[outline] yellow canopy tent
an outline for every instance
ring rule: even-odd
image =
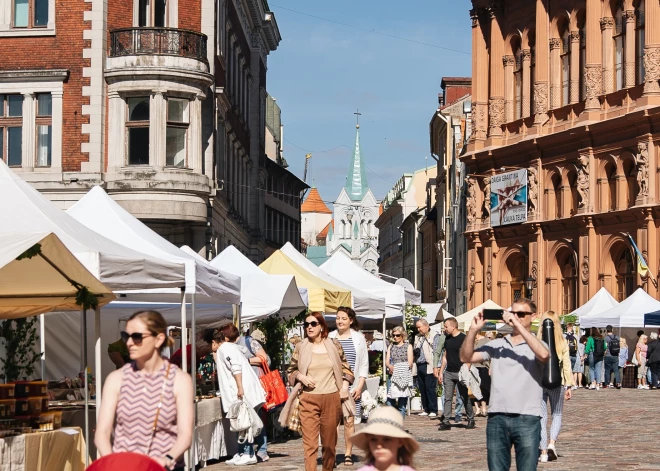
[[[338,306],[351,306],[351,291],[341,288],[323,280],[314,275],[285,255],[281,250],[277,250],[267,259],[260,266],[266,273],[274,275],[294,275],[297,286],[306,288],[308,292],[310,310],[328,313],[336,312]]]
[[[97,298],[100,307],[115,299],[112,291],[107,288],[81,264],[79,260],[69,251],[54,233],[5,233],[0,235],[0,319],[19,318],[32,316],[56,310],[60,311],[69,310],[80,311],[82,307],[75,302],[82,287]]]

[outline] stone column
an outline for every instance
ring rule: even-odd
[[[52,100],[52,124],[51,157],[51,171],[56,172],[62,172],[62,149],[63,127],[63,93],[62,89],[57,91],[51,92]]]
[[[549,106],[549,42],[548,33],[549,19],[546,5],[548,0],[536,0],[536,9],[535,72],[534,94],[533,98],[534,102],[535,124],[540,125],[544,124],[548,118],[547,113]]]
[[[162,90],[154,91],[151,98],[150,109],[150,124],[149,137],[150,135],[149,163],[153,168],[161,169],[166,166],[166,138],[167,106]]]
[[[488,116],[488,79],[489,75],[488,70],[488,53],[480,22],[482,21],[483,13],[483,9],[474,9],[469,11],[472,22],[472,92],[473,96],[472,129],[471,139],[477,141],[481,141],[485,140],[487,136]]]
[[[521,116],[524,118],[530,117],[530,109],[531,100],[530,94],[531,68],[531,51],[528,49],[522,49],[522,100],[522,111]]]
[[[108,172],[115,172],[127,164],[126,159],[126,128],[125,123],[126,105],[124,99],[115,91],[108,92],[109,106],[109,117],[108,121],[109,125],[108,154]]]
[[[660,3],[653,1],[645,1],[645,39],[644,60],[645,76],[644,95],[656,95],[660,94],[660,85],[657,83],[660,78]]]
[[[614,91],[614,68],[613,45],[613,37],[614,19],[611,17],[602,17],[600,21],[602,36],[602,93],[607,94]]]
[[[570,45],[570,71],[569,94],[569,103],[573,104],[580,102],[580,31],[572,31],[569,33]]]
[[[588,274],[589,272],[588,281],[588,299],[594,296],[597,292],[599,288],[598,283],[598,261],[599,250],[598,235],[597,235],[594,227],[592,217],[587,218],[588,240],[587,239],[588,247],[588,257],[589,265]]]
[[[627,88],[633,88],[636,84],[636,72],[635,68],[636,52],[636,48],[635,39],[636,35],[635,28],[636,15],[634,10],[628,10],[623,13],[623,18],[625,22],[625,38],[624,71],[624,86]]]
[[[501,0],[495,0],[490,2],[488,9],[490,14],[490,79],[489,116],[489,136],[498,137],[502,135],[502,131],[501,127],[504,122],[504,72],[503,63],[501,59],[504,53],[504,39],[503,39],[498,18],[502,12],[502,5]]]
[[[512,55],[507,55],[502,57],[504,76],[504,92],[505,100],[504,104],[505,116],[505,124],[514,121],[514,98],[515,94],[514,85],[514,75],[515,57]]]
[[[550,58],[551,71],[550,84],[550,108],[555,109],[561,107],[562,103],[562,74],[560,53],[561,51],[561,39],[557,38],[552,38],[549,40]]]
[[[645,220],[647,240],[647,262],[650,273],[657,277],[657,267],[656,263],[658,251],[657,250],[657,231],[651,210],[647,209],[645,212]],[[650,283],[648,283],[648,288],[649,294],[657,294],[657,288]]]
[[[22,113],[23,117],[22,122],[22,156],[21,165],[23,169],[32,171],[35,167],[36,151],[36,129],[35,125],[36,113],[36,102],[34,93],[25,93],[23,96]]]
[[[586,96],[585,111],[595,111],[600,109],[600,103],[598,98],[601,94],[602,74],[602,42],[600,38],[600,28],[599,24],[601,9],[601,0],[586,0],[586,22],[585,26],[586,34],[586,61],[585,72]]]
[[[187,166],[192,169],[194,173],[201,174],[203,166],[202,137],[202,120],[201,99],[199,96],[195,96],[189,103],[189,119],[190,121],[188,135],[188,162]]]

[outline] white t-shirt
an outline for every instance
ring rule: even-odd
[[[224,342],[216,352],[215,357],[218,375],[219,387],[223,409],[225,414],[234,402],[238,401],[237,392],[237,385],[233,374],[242,374],[242,383],[245,396],[244,399],[250,407],[255,408],[264,403],[266,395],[257,376],[238,345],[228,342]]]

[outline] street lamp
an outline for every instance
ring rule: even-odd
[[[527,292],[527,297],[530,298],[532,297],[535,279],[530,276],[528,276],[525,280],[525,284]]]

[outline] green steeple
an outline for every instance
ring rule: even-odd
[[[345,187],[347,194],[352,201],[361,201],[368,190],[368,185],[366,175],[364,162],[361,156],[359,134],[359,125],[356,125],[356,137],[354,150],[350,165]]]

